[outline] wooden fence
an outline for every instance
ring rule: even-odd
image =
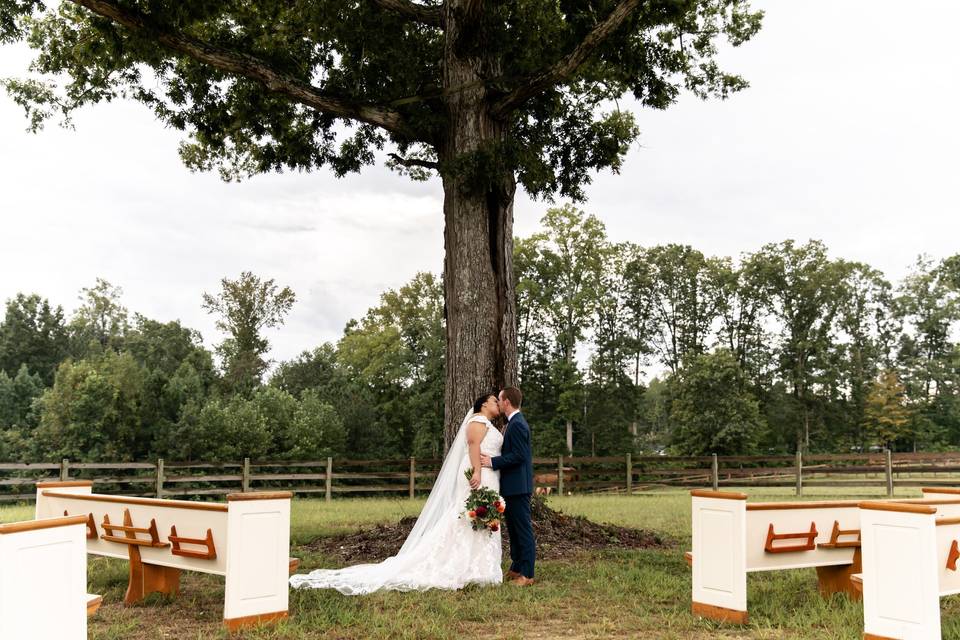
[[[634,492],[666,487],[794,487],[799,496],[805,487],[884,487],[890,496],[896,487],[936,485],[960,485],[960,452],[932,453],[879,453],[867,454],[755,456],[635,456],[534,458],[537,488],[553,493]],[[0,463],[0,502],[33,500],[33,483],[43,480],[92,479],[101,491],[119,494],[165,497],[188,496],[213,496],[254,490],[289,489],[300,495],[322,495],[329,501],[336,495],[402,495],[412,497],[428,493],[442,461],[438,459],[353,460],[328,458],[320,461],[250,461],[228,463],[169,462],[107,463],[76,463],[65,459],[57,463]]]

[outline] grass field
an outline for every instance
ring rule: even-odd
[[[857,639],[862,637],[862,612],[859,604],[839,595],[826,602],[817,595],[814,570],[749,574],[750,625],[738,627],[697,620],[690,613],[690,573],[682,558],[690,537],[689,495],[685,492],[674,491],[627,496],[552,497],[551,506],[603,522],[654,529],[674,542],[668,550],[633,551],[615,550],[583,554],[568,560],[538,563],[538,585],[524,589],[505,586],[456,592],[387,593],[352,599],[330,591],[291,592],[291,620],[242,634],[242,638],[269,639],[504,638],[644,638],[659,639],[750,638]],[[89,567],[90,592],[104,594],[104,605],[89,626],[91,640],[228,638],[220,627],[223,579],[184,572],[180,598],[170,601],[155,596],[139,607],[125,608],[121,605],[126,582],[126,562],[91,557]],[[295,500],[292,527],[293,555],[303,558],[302,570],[334,565],[328,558],[303,553],[298,547],[318,536],[351,531],[360,526],[394,521],[418,511],[423,501],[360,499],[335,501]],[[944,638],[960,639],[960,598],[944,598]],[[825,489],[807,492],[806,499],[879,496],[868,488],[854,494]],[[33,507],[0,507],[0,522],[31,518]],[[751,490],[751,499],[790,499],[788,490]],[[919,492],[903,491],[901,497],[918,496]]]

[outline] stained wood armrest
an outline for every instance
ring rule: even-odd
[[[300,564],[300,559],[292,557],[289,560],[289,573],[292,574],[297,570]]]
[[[687,551],[689,552],[685,552],[684,557],[686,564],[691,567],[693,566],[693,555],[692,551]]]

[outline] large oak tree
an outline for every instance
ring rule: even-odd
[[[381,160],[416,179],[438,175],[443,182],[446,257],[444,267],[447,348],[446,421],[447,435],[480,390],[515,382],[517,374],[512,228],[514,195],[518,183],[532,196],[580,198],[593,170],[618,169],[638,132],[632,113],[620,109],[617,100],[631,94],[641,106],[666,109],[684,88],[702,97],[727,95],[746,86],[740,77],[722,72],[715,60],[720,39],[738,46],[759,31],[761,16],[741,0],[219,0],[0,0],[0,39],[27,41],[37,52],[30,77],[6,81],[8,91],[25,107],[34,128],[51,114],[66,118],[79,106],[127,96],[150,106],[161,121],[187,133],[180,153],[189,168],[218,169],[229,178],[285,169],[310,170],[326,165],[339,176]]]

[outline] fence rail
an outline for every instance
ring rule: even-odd
[[[633,492],[665,487],[794,487],[799,496],[805,487],[885,487],[890,496],[896,488],[943,484],[960,485],[960,452],[914,453],[885,453],[758,456],[647,456],[626,454],[622,456],[534,458],[535,483],[539,490],[564,493],[610,492]],[[0,463],[0,502],[33,500],[35,482],[46,480],[90,479],[110,493],[164,497],[213,496],[258,490],[287,489],[302,495],[323,494],[328,501],[338,494],[422,495],[429,491],[443,460],[436,459],[349,460],[329,458],[317,461],[251,461],[220,463],[198,462],[84,462]]]

